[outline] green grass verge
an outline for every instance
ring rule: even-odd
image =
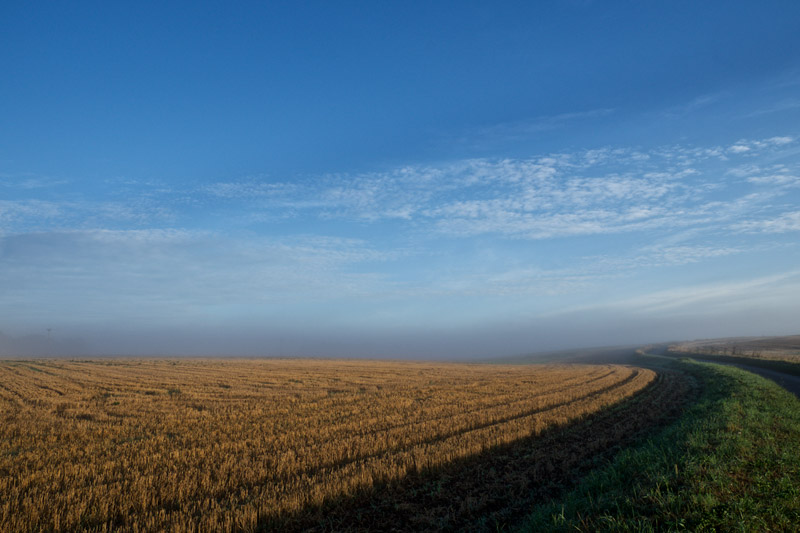
[[[611,463],[591,473],[577,488],[558,500],[534,509],[523,525],[522,531],[795,531],[800,523],[800,400],[769,380],[735,368],[685,361],[672,363],[695,376],[704,388],[698,399],[679,420],[642,444],[620,452]]]

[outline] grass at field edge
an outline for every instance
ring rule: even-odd
[[[702,385],[703,391],[694,405],[678,420],[641,445],[622,451],[606,466],[594,471],[575,489],[556,501],[534,508],[523,524],[522,531],[793,531],[800,519],[800,400],[769,380],[739,369],[685,360],[670,362],[644,356],[657,364],[671,365],[694,375]]]

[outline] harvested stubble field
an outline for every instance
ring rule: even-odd
[[[714,356],[726,356],[757,359],[771,361],[779,361],[800,364],[800,335],[778,337],[752,337],[713,339],[683,342],[670,346],[670,351],[679,354]]]
[[[526,469],[535,476],[569,477],[574,464],[649,424],[685,396],[687,385],[650,370],[613,365],[549,366],[509,366],[347,361],[278,360],[161,360],[0,361],[0,531],[137,530],[234,531],[273,528],[377,527],[368,511],[388,504],[382,519],[416,512],[436,501],[437,492],[475,490],[475,479],[435,479],[436,490],[420,494],[419,486],[430,487],[430,474],[462,463],[469,473],[470,459],[492,456],[486,482],[528,491],[509,481]],[[530,446],[530,442],[549,442],[553,428],[594,417],[597,426],[572,444],[571,455],[556,460],[554,447]],[[637,420],[602,410],[636,396]],[[476,486],[485,495],[453,494],[476,510],[487,513],[486,486]],[[456,506],[437,519],[439,526],[452,527]],[[383,500],[371,498],[377,486],[385,491]],[[423,479],[427,485],[408,485],[407,479]],[[473,462],[471,468],[485,469],[486,464]],[[513,447],[527,442],[525,450]]]

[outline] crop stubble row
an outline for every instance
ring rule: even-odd
[[[379,485],[372,491],[278,519],[266,524],[267,528],[288,532],[341,531],[355,532],[380,531],[463,531],[486,532],[513,529],[526,514],[537,505],[549,502],[571,487],[593,468],[610,460],[617,451],[645,437],[657,428],[674,420],[697,395],[698,387],[694,379],[684,373],[662,369],[654,382],[622,402],[584,417],[566,426],[561,426],[487,450],[481,453],[427,472],[411,473],[402,479]]]
[[[0,527],[13,531],[90,529],[97,530],[247,530],[328,502],[358,494],[376,485],[451,463],[570,422],[637,393],[656,379],[653,371],[612,365],[574,366],[515,366],[455,365],[397,362],[262,360],[101,360],[0,362],[0,491],[5,497],[0,506]]]

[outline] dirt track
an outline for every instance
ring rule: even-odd
[[[800,377],[769,369],[748,365],[723,362],[718,360],[704,359],[695,359],[703,362],[728,365],[737,367],[754,373],[770,379],[800,398]]]

